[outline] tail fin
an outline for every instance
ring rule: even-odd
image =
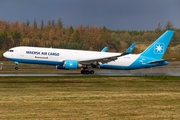
[[[162,59],[163,55],[164,57],[164,53],[165,53],[170,41],[171,41],[172,35],[173,37],[174,31],[172,30],[168,30],[162,35],[153,43],[145,50],[141,53],[142,56],[151,57],[157,59]]]

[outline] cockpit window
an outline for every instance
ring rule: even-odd
[[[14,50],[9,50],[9,52],[14,52]]]

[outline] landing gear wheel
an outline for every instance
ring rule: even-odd
[[[15,67],[15,70],[18,70],[18,67]]]
[[[85,70],[85,73],[88,74],[90,73],[89,70]]]
[[[15,61],[14,63],[15,65],[15,70],[16,70],[20,69],[18,67],[18,62]]]
[[[85,70],[81,70],[81,74],[85,74]]]
[[[94,71],[92,70],[90,70],[90,74],[94,74]]]
[[[81,70],[81,74],[94,74],[94,70]]]
[[[81,68],[81,74],[94,74],[94,71],[92,70],[88,70],[88,66],[85,66]]]

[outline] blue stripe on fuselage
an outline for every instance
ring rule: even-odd
[[[14,58],[10,58],[8,59],[16,62],[24,63],[33,64],[38,64],[51,65],[61,65],[59,66],[63,65],[63,62],[54,61],[40,60],[24,59]]]

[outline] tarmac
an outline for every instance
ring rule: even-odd
[[[26,74],[18,73],[10,74],[6,73],[8,74],[0,74],[0,76],[180,76],[180,66],[171,66],[167,67],[156,67],[148,69],[129,70],[106,70],[104,69],[96,71],[96,69],[94,74],[88,74],[72,73],[59,73],[51,74],[53,73],[49,74],[48,73],[46,74],[30,74],[32,73]]]

